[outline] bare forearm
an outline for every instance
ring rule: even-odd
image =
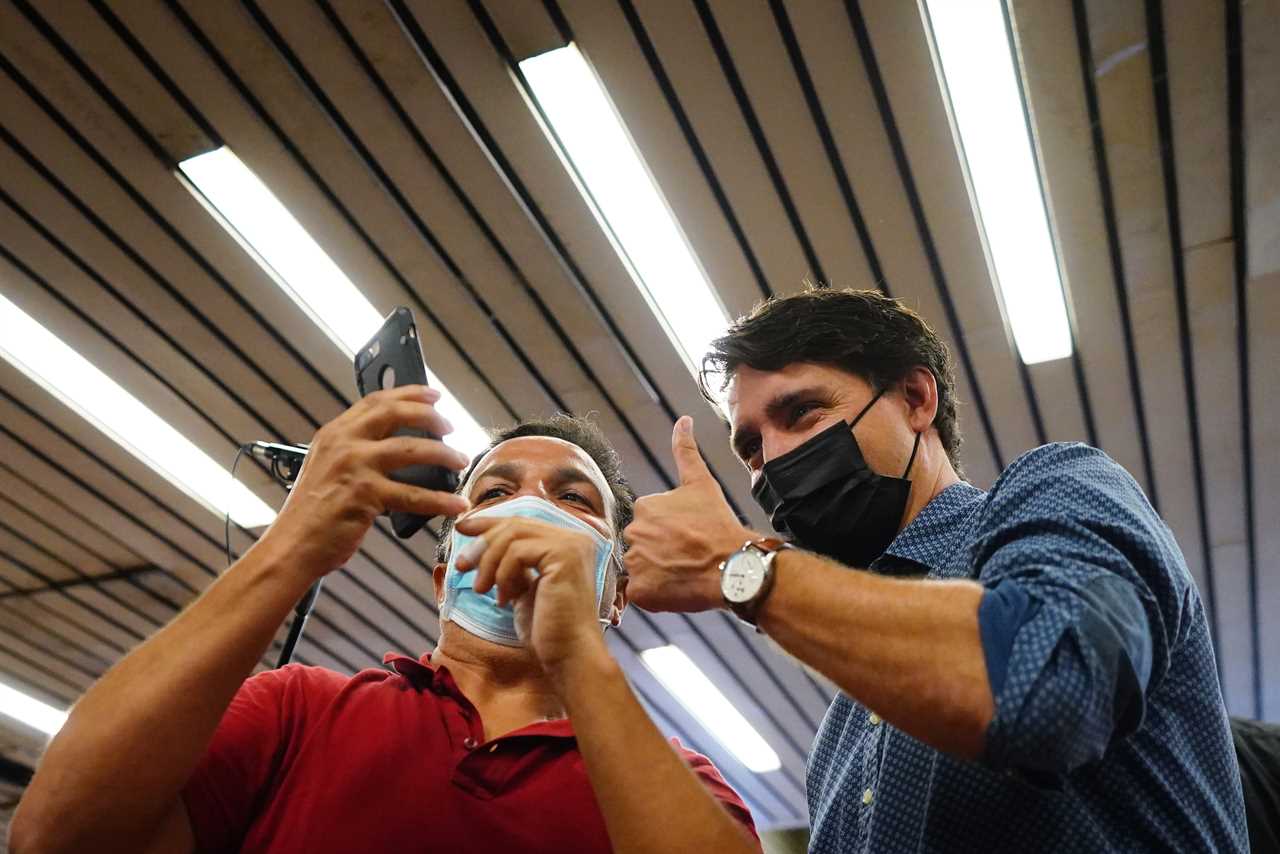
[[[893,579],[844,568],[808,553],[784,552],[775,561],[776,585],[760,613],[760,627],[790,653],[826,675],[844,691],[894,725],[938,749],[967,758],[980,756],[993,707],[978,625],[982,588],[973,582]]]
[[[309,579],[289,562],[285,549],[265,538],[175,619],[115,665],[75,705],[66,724],[50,744],[15,818],[15,835],[38,840],[34,847],[41,851],[97,850],[103,839],[144,840],[158,826],[196,766],[233,695],[265,651],[284,617],[309,584]]]
[[[650,720],[632,692],[620,668],[601,643],[598,655],[582,656],[554,677],[570,716],[582,755],[615,851],[630,854],[673,851],[758,852],[759,847],[701,783]]]

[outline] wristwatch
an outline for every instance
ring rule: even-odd
[[[772,564],[779,551],[795,547],[777,538],[761,538],[749,541],[719,564],[721,579],[721,593],[728,608],[741,620],[759,631],[756,618],[757,613],[773,587],[775,575]]]

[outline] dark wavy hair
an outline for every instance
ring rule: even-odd
[[[806,289],[798,294],[762,301],[749,314],[736,320],[725,335],[712,342],[712,350],[704,357],[698,381],[703,395],[720,412],[710,384],[717,379],[720,392],[724,391],[737,368],[744,364],[758,371],[777,371],[800,361],[834,366],[862,378],[878,391],[904,379],[910,370],[921,365],[932,373],[937,383],[938,409],[933,423],[954,469],[961,473],[959,454],[962,438],[957,418],[954,363],[946,345],[917,312],[876,290],[818,288],[806,281]]]
[[[574,444],[587,453],[600,469],[614,499],[614,508],[611,520],[619,554],[626,547],[621,533],[633,519],[636,494],[623,474],[620,456],[596,424],[586,418],[559,413],[550,417],[525,420],[507,428],[492,432],[488,446],[473,458],[470,464],[460,476],[458,491],[463,489],[478,463],[492,449],[510,439],[532,436],[544,436],[559,439]],[[441,563],[447,562],[453,519],[445,519],[436,550],[436,560]]]

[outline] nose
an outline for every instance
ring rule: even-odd
[[[783,456],[801,443],[802,438],[788,433],[767,429],[761,432],[761,455],[762,463],[766,463]]]

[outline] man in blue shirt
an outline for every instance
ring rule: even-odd
[[[1172,535],[1129,474],[1102,452],[1081,444],[1052,444],[1014,460],[985,494],[960,478],[954,371],[947,348],[915,312],[874,291],[812,291],[764,303],[715,342],[704,365],[724,382],[735,451],[750,472],[753,494],[787,543],[741,526],[697,451],[688,417],[677,421],[672,444],[682,483],[673,491],[640,499],[627,534],[631,601],[655,611],[728,607],[841,688],[820,727],[809,762],[810,850],[816,854],[871,851],[1248,851],[1241,790],[1202,602]]]

